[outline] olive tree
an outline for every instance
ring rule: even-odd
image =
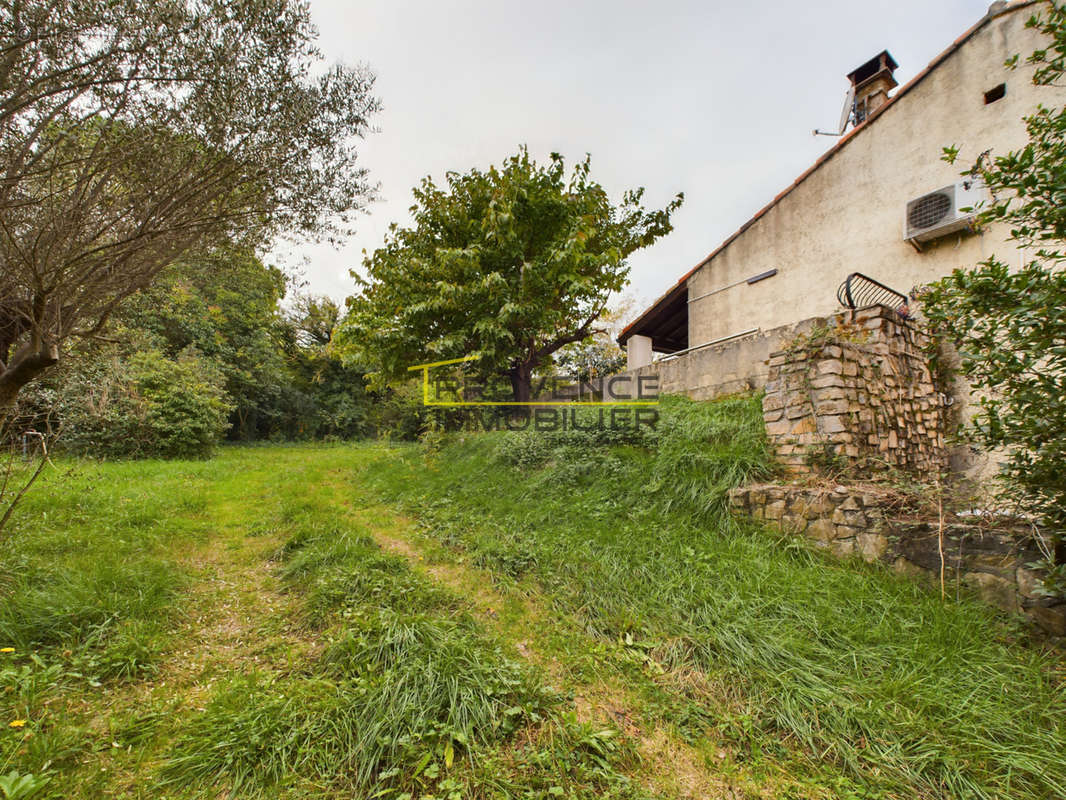
[[[14,403],[20,389],[58,362],[64,342],[72,337],[100,337],[117,304],[150,284],[160,270],[184,255],[231,242],[260,248],[280,236],[331,237],[347,233],[351,216],[373,193],[356,161],[356,146],[378,106],[368,69],[325,65],[306,6],[296,0],[15,0],[0,7],[0,415]]]

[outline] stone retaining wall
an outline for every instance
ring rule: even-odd
[[[834,471],[862,475],[888,466],[935,475],[944,465],[943,419],[941,395],[937,392],[924,350],[928,343],[926,335],[885,306],[875,306],[826,318],[824,326],[793,341],[783,349],[770,354],[769,373],[763,404],[767,433],[778,460],[793,472],[807,472],[821,465],[832,465]]]
[[[900,571],[939,581],[940,559],[939,522],[908,519],[894,495],[869,488],[836,487],[822,488],[769,484],[744,487],[731,491],[730,502],[736,512],[778,524],[783,530],[803,535],[840,556],[858,555],[868,561],[880,561]],[[944,560],[948,590],[953,596],[963,588],[974,590],[982,599],[1007,611],[1023,613],[1052,635],[1066,636],[1066,602],[1043,597],[1039,592],[1041,575],[1026,566],[1042,557],[1030,529],[1015,526],[989,531],[980,526],[952,521],[944,527]]]

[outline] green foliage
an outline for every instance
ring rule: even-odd
[[[183,503],[172,491],[183,483],[180,473],[157,476],[158,490],[150,496],[133,495],[137,502],[113,482],[103,485],[86,476],[64,477],[46,473],[42,492],[27,497],[26,518],[19,535],[5,545],[0,557],[0,642],[24,654],[34,649],[77,653],[88,676],[102,677],[139,672],[147,666],[148,651],[183,578],[175,564],[160,557],[158,548],[164,524]],[[121,475],[130,478],[135,465],[120,465]],[[172,536],[178,526],[170,526]]]
[[[35,776],[31,774],[20,775],[17,771],[12,771],[4,775],[0,775],[0,792],[5,800],[26,800],[39,792],[51,779],[46,776]]]
[[[331,298],[299,295],[294,298],[291,309],[281,315],[280,336],[286,369],[283,379],[287,381],[282,406],[281,432],[289,439],[320,438],[352,438],[369,436],[375,432],[374,412],[386,398],[367,392],[365,370],[356,365],[345,364],[334,350],[333,338],[343,312]]]
[[[609,414],[597,409],[576,409],[578,425],[565,430],[542,432],[531,430],[501,437],[496,441],[497,457],[505,463],[526,469],[551,464],[553,470],[541,476],[561,485],[587,474],[601,482],[609,473],[618,476],[618,491],[634,491],[634,487],[623,488],[633,469],[632,459],[647,465],[647,475],[634,486],[646,501],[665,511],[681,507],[701,517],[718,519],[726,506],[728,490],[743,483],[768,477],[771,471],[759,396],[750,395],[735,395],[712,404],[695,402],[682,397],[664,396],[659,403],[660,421],[656,426],[610,425]],[[646,449],[650,455],[644,457],[627,450],[612,451],[610,447],[621,445]]]
[[[131,299],[118,316],[115,327],[123,344],[75,348],[65,356],[63,368],[23,390],[19,404],[19,429],[63,430],[58,445],[77,452],[108,456],[154,455],[172,451],[173,443],[155,439],[157,433],[167,436],[167,425],[160,432],[145,424],[146,413],[136,386],[145,358],[185,363],[195,360],[201,381],[224,388],[229,409],[226,437],[239,440],[345,438],[386,435],[413,440],[422,428],[421,403],[405,388],[369,393],[362,367],[344,364],[332,348],[332,337],[342,312],[331,299],[296,294],[287,308],[280,307],[288,279],[244,249],[229,245],[202,256],[185,260],[164,271],[157,285]],[[193,440],[184,456],[200,446]]]
[[[232,404],[233,435],[242,439],[256,438],[259,430],[269,430],[271,419],[277,412],[286,378],[283,359],[276,340],[278,305],[285,292],[286,279],[278,269],[264,265],[250,250],[229,245],[196,257],[188,257],[168,268],[151,288],[135,296],[121,312],[120,323],[124,333],[142,349],[158,349],[171,359],[192,348],[212,362],[223,377],[223,386]]]
[[[418,516],[429,534],[506,581],[521,579],[545,592],[563,613],[573,614],[593,635],[638,649],[649,671],[729,689],[727,697],[698,695],[695,712],[677,721],[693,737],[708,735],[747,749],[753,761],[786,745],[804,751],[814,768],[829,761],[844,770],[857,796],[1013,797],[1034,800],[1066,793],[1066,768],[1058,754],[1066,748],[1058,656],[1017,644],[1024,633],[975,600],[944,606],[937,594],[878,565],[840,562],[803,541],[729,518],[724,501],[728,487],[767,474],[758,399],[739,397],[708,403],[664,402],[656,440],[643,445],[585,442],[572,449],[506,433],[454,436],[427,464],[423,453],[413,453],[403,462],[383,457],[365,479]]]
[[[1044,564],[1049,570],[1045,588],[1056,595],[1066,593],[1066,323],[1066,249],[1066,109],[1041,106],[1025,119],[1029,143],[1019,150],[997,156],[982,155],[967,173],[984,181],[994,198],[980,213],[980,223],[1009,225],[1011,239],[1031,257],[1018,271],[994,256],[971,269],[961,269],[924,289],[921,307],[933,330],[955,342],[960,354],[960,372],[981,395],[980,410],[969,433],[987,448],[1005,448],[1008,457],[1003,472],[1004,495],[1025,512],[1035,515],[1052,533]],[[1066,7],[1048,2],[1042,16],[1033,17],[1027,24],[1049,37],[1049,47],[1034,52],[1026,61],[1036,66],[1033,79],[1037,85],[1060,86],[1066,67]],[[946,147],[946,160],[954,161],[959,151]],[[1017,56],[1007,65],[1018,66]]]
[[[22,0],[0,6],[5,51],[0,86],[0,169],[5,177],[0,193],[6,235],[0,239],[0,404],[6,411],[22,389],[57,363],[67,339],[96,338],[122,301],[150,285],[162,269],[185,256],[236,240],[266,250],[280,235],[316,239],[350,232],[350,215],[375,193],[357,159],[356,145],[378,107],[370,72],[324,61],[307,4],[298,0],[143,0],[117,3],[76,0]]]
[[[65,401],[60,413],[65,429],[64,445],[68,450],[112,457],[159,457],[182,458],[208,456],[219,443],[226,428],[230,404],[222,387],[223,379],[212,362],[194,352],[187,351],[172,359],[157,351],[138,352],[127,359],[116,358],[88,362],[84,372],[69,379],[63,390]]]
[[[562,156],[553,153],[549,165],[537,165],[524,147],[500,167],[447,174],[447,188],[440,188],[428,177],[414,190],[413,227],[392,227],[385,245],[365,260],[368,277],[358,295],[348,299],[349,315],[343,326],[341,341],[346,352],[368,364],[374,364],[386,379],[404,378],[409,365],[477,354],[482,377],[510,376],[515,399],[528,399],[530,373],[563,346],[587,339],[604,313],[608,296],[624,287],[628,273],[627,256],[670,232],[670,215],[681,205],[680,195],[660,211],[646,211],[641,204],[643,189],[626,192],[620,205],[613,205],[602,187],[590,178],[590,159],[578,163],[567,180]]]
[[[625,371],[627,363],[626,354],[613,338],[600,335],[581,342],[574,343],[563,348],[556,354],[554,373],[573,377],[579,381],[591,382],[597,378],[615,375]]]

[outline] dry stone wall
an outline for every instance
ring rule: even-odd
[[[840,556],[859,556],[866,560],[883,562],[896,570],[938,581],[940,572],[941,542],[939,522],[917,519],[902,513],[895,495],[867,487],[817,487],[770,484],[743,487],[732,491],[730,499],[734,511],[781,526],[783,530],[806,536],[820,546]],[[976,592],[982,599],[1005,610],[1025,614],[1048,633],[1066,637],[1066,600],[1044,597],[1040,591],[1042,575],[1027,566],[1042,557],[1031,529],[1004,525],[993,530],[977,525],[951,521],[943,527],[943,549],[947,588],[952,596],[964,590]]]
[[[770,355],[768,380],[763,402],[766,430],[777,459],[792,472],[808,472],[822,464],[832,464],[835,470],[859,475],[889,466],[924,474],[936,474],[944,466],[943,409],[924,350],[928,343],[926,334],[885,306],[875,306],[826,318],[823,325]]]

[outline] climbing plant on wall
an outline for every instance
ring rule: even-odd
[[[1029,143],[1007,154],[983,153],[966,173],[983,179],[993,198],[979,213],[979,224],[999,223],[1009,227],[1011,241],[1022,250],[1024,264],[1015,270],[996,255],[969,269],[961,269],[925,288],[922,308],[934,331],[953,341],[960,353],[960,371],[980,394],[980,411],[971,424],[969,433],[987,448],[1004,448],[1008,455],[1002,472],[1004,494],[1022,510],[1038,517],[1050,533],[1046,555],[1048,592],[1066,594],[1066,268],[1066,108],[1040,105],[1025,121]],[[1023,59],[1016,55],[1007,62],[1008,69],[1031,64],[1035,85],[1061,88],[1066,74],[1066,8],[1052,3],[1027,23],[1048,36],[1048,45]],[[960,153],[956,147],[945,148],[944,159],[954,164]],[[1061,97],[1061,93],[1049,91],[1049,97]]]

